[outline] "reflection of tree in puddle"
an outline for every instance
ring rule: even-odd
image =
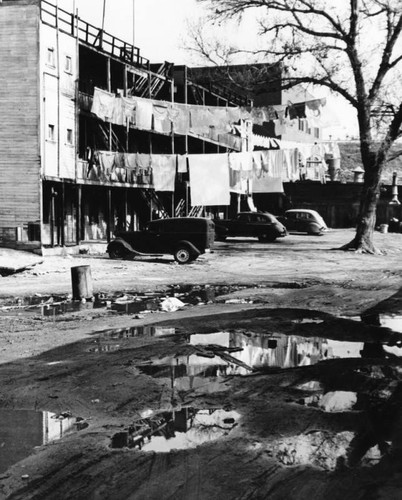
[[[269,452],[281,463],[286,466],[305,465],[311,465],[328,470],[334,470],[337,466],[339,458],[345,456],[352,440],[354,436],[354,433],[346,431],[335,434],[323,431],[315,431],[310,433],[273,441],[269,445]]]
[[[235,427],[240,416],[237,412],[218,409],[200,410],[192,408],[184,408],[178,411],[159,413],[152,417],[139,420],[133,423],[126,431],[117,433],[112,438],[112,448],[137,448],[145,451],[168,452],[174,449],[184,449],[193,448],[201,444],[219,439],[226,435]]]

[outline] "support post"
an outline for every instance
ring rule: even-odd
[[[79,185],[77,185],[76,207],[76,242],[77,246],[79,244],[81,239],[82,217],[82,187]]]
[[[110,242],[111,238],[112,224],[112,206],[111,193],[111,189],[109,186],[107,189],[107,242]]]

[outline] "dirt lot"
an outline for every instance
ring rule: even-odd
[[[402,343],[401,310],[402,234],[376,234],[376,244],[386,252],[383,256],[363,255],[336,250],[353,237],[353,230],[335,230],[322,237],[292,235],[271,244],[235,239],[216,244],[215,251],[186,266],[179,266],[170,258],[113,261],[102,255],[83,255],[76,257],[50,257],[28,270],[0,279],[0,420],[0,499],[222,499],[399,498],[402,486],[402,373],[399,353]],[[71,304],[71,266],[90,265],[97,302]],[[162,303],[169,296],[187,304],[173,312],[162,311]],[[59,440],[50,437],[54,422],[70,430]],[[37,415],[46,431],[33,441]]]

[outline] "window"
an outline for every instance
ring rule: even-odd
[[[69,145],[73,145],[73,130],[71,129],[67,129],[66,138],[66,143]]]
[[[65,59],[65,72],[70,73],[72,73],[72,60],[71,56],[66,56]]]
[[[55,52],[54,48],[48,48],[47,51],[47,56],[46,63],[48,66],[55,67]]]
[[[48,132],[47,139],[50,141],[55,141],[55,126],[53,124],[49,124],[48,127]]]

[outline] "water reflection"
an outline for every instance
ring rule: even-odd
[[[96,334],[98,335],[95,341],[95,346],[89,347],[88,352],[105,352],[120,350],[122,341],[138,337],[162,337],[174,335],[176,334],[176,328],[169,328],[154,326],[142,326],[140,327],[132,327],[107,330]]]
[[[36,446],[44,445],[59,439],[68,433],[84,428],[88,425],[80,419],[67,414],[58,415],[54,413],[46,412],[38,412],[30,410],[0,410],[0,473],[4,472],[12,465],[29,456]]]
[[[142,449],[144,451],[167,452],[174,450],[194,448],[202,444],[219,439],[228,434],[238,423],[240,416],[237,412],[218,409],[204,409],[184,408],[178,411],[157,413],[154,417],[137,420],[127,429],[113,435],[111,444],[111,448],[121,448],[125,447]]]

